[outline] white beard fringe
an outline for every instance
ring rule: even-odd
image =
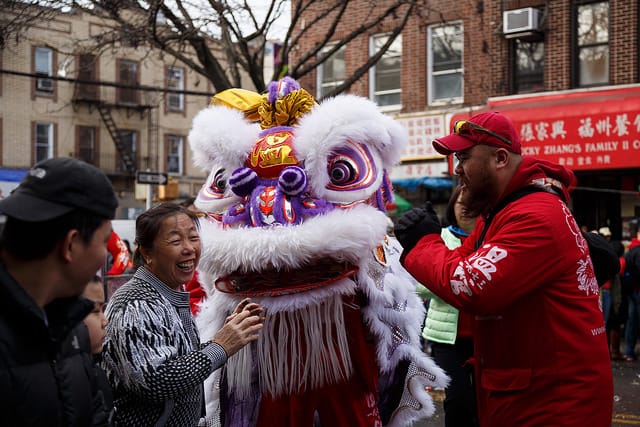
[[[295,299],[303,298],[307,303],[303,309],[292,305],[290,310],[269,310],[269,297],[260,302],[268,309],[264,327],[254,347],[260,368],[258,373],[261,390],[275,397],[298,393],[306,389],[313,389],[342,381],[351,377],[353,370],[344,320],[342,294],[349,288],[353,289],[356,285],[349,280],[344,280],[352,284],[344,283],[336,284],[333,294],[320,299],[317,293],[312,292],[313,296],[296,294]],[[253,363],[252,348],[248,345],[227,361],[227,373],[229,382],[235,385],[234,393],[241,399],[248,397],[252,393],[251,376]],[[341,287],[343,292],[334,292]]]
[[[270,317],[265,326],[264,340],[258,342],[258,353],[261,369],[261,382],[264,390],[270,390],[275,396],[298,393],[306,388],[314,389],[349,378],[353,371],[344,321],[342,298],[338,295],[319,304],[310,306],[305,310],[298,310],[290,312],[280,312]],[[289,357],[273,357],[273,355],[289,355]],[[306,350],[306,360],[301,358]]]

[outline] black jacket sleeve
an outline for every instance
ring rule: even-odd
[[[618,256],[609,242],[602,236],[598,234],[589,232],[582,232],[583,236],[588,243],[590,254],[594,269],[597,282],[599,286],[601,286],[616,275],[620,269],[620,262]]]

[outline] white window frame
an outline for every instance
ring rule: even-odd
[[[338,86],[344,82],[344,80],[335,80],[329,83],[323,83],[324,75],[324,69],[327,64],[328,60],[318,66],[317,71],[317,84],[316,97],[320,100],[323,96],[323,88],[334,88]],[[339,53],[345,54],[346,49],[346,45],[342,45],[331,57]],[[323,54],[334,47],[333,45],[328,45],[321,50],[321,54]],[[345,64],[345,77],[346,75],[346,62]],[[344,59],[343,57],[343,62],[345,62]]]
[[[97,159],[97,141],[96,137],[97,131],[96,127],[90,126],[79,126],[78,133],[78,150],[77,157],[82,160],[86,162],[91,164],[96,165]],[[82,154],[83,152],[83,146],[92,155],[90,160],[83,158]],[[89,140],[82,140],[83,130],[88,131]]]
[[[521,94],[539,92],[544,90],[544,57],[545,43],[543,39],[537,40],[522,40],[515,38],[512,42],[511,52],[512,56],[510,59],[512,70],[512,79],[511,86],[513,94]],[[527,70],[523,70],[518,66],[522,63],[520,58],[526,58],[531,63],[536,62],[535,58],[537,53],[542,53],[542,57],[541,61],[542,69],[540,73],[532,73]],[[537,77],[541,77],[540,88],[530,88],[524,89],[523,86],[531,86],[533,81],[537,81]],[[540,50],[532,51],[523,47],[532,46],[535,44]]]
[[[53,53],[52,49],[44,47],[35,47],[34,54],[34,71],[37,76],[53,76]],[[52,79],[44,77],[36,77],[36,92],[41,93],[52,94],[54,90]]]
[[[34,155],[35,163],[44,160],[54,157],[54,123],[37,122],[35,123],[34,146]],[[39,157],[39,148],[46,148],[46,157],[43,158]],[[40,141],[39,137],[41,134],[40,129],[42,129],[42,136],[46,136],[46,141]]]
[[[402,64],[402,35],[398,35],[391,46],[399,42],[399,51],[398,55],[392,55],[392,51],[388,50],[380,59],[381,60],[398,56],[400,59],[400,66],[398,70],[398,86],[396,89],[388,90],[376,90],[376,66],[371,67],[369,74],[369,98],[377,104],[381,111],[395,111],[400,110],[402,105],[400,101],[398,104],[381,105],[377,102],[379,98],[388,95],[400,94],[400,98],[401,100],[402,88],[401,84],[402,80],[401,76]],[[369,40],[369,51],[370,57],[375,55],[377,52],[376,45],[376,41],[382,39],[381,44],[384,44],[391,35],[388,33],[373,35]]]
[[[576,30],[579,34],[576,34],[576,57],[575,61],[577,65],[576,82],[577,87],[586,87],[601,86],[610,84],[612,78],[611,73],[612,48],[611,47],[611,5],[609,1],[595,1],[576,4]],[[580,44],[579,35],[581,27],[579,20],[579,13],[581,8],[590,8],[595,11],[595,8],[599,5],[606,5],[609,25],[607,29],[607,36],[606,40],[599,40],[588,43]],[[606,71],[606,79],[596,80],[589,82],[583,82],[583,70],[588,67],[589,63],[584,61],[581,57],[583,52],[589,50],[596,50],[606,54],[605,67],[602,68]]]
[[[464,27],[462,21],[454,21],[444,24],[438,24],[429,26],[427,30],[427,61],[428,105],[439,105],[458,104],[463,103],[464,99]],[[459,26],[462,39],[461,46],[461,58],[460,67],[442,71],[434,72],[433,69],[434,65],[432,44],[433,46],[433,33],[435,29]],[[445,98],[435,98],[434,81],[434,77],[448,74],[460,74],[460,96]]]
[[[184,153],[184,137],[180,135],[172,135],[166,135],[166,163],[167,173],[171,175],[183,175],[184,167],[183,169],[184,161],[183,157]],[[178,166],[178,172],[169,170],[170,158],[177,158]],[[172,146],[172,142],[177,142],[177,153],[171,151]]]
[[[140,63],[137,61],[126,59],[119,59],[117,67],[117,83],[136,86],[140,84],[140,78],[139,73],[140,67]],[[122,87],[118,88],[117,97],[118,102],[126,104],[136,105],[140,103],[140,94],[138,89],[128,87],[126,88]],[[123,79],[122,75],[126,68],[127,77],[133,77],[133,79]]]
[[[169,66],[167,68],[167,88],[170,89],[185,90],[185,71],[183,67]],[[184,111],[184,93],[167,92],[166,100],[167,104],[167,111],[173,111],[180,112]],[[171,82],[177,82],[177,85],[172,86]]]

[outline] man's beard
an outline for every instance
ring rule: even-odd
[[[463,182],[464,186],[461,195],[461,201],[465,208],[467,216],[472,217],[489,214],[494,204],[496,197],[495,192],[496,186],[495,177],[486,173],[477,177],[471,182],[464,180]]]

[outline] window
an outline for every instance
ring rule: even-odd
[[[50,158],[54,157],[54,125],[51,123],[36,122],[35,125],[35,130],[34,153],[35,154],[34,163]]]
[[[169,66],[167,69],[167,89],[184,90],[185,86],[184,75],[184,68]],[[178,111],[180,112],[184,110],[184,94],[182,93],[168,92],[166,97],[167,103],[167,110],[172,111]]]
[[[401,104],[401,75],[402,53],[402,39],[399,34],[370,72],[370,98],[376,102],[383,109],[397,109]],[[387,42],[390,36],[384,35],[371,37],[370,46],[370,56],[376,55]]]
[[[577,43],[576,80],[578,86],[587,86],[609,84],[609,2],[597,2],[577,5],[576,13]]]
[[[138,63],[136,62],[125,60],[119,60],[118,63],[119,70],[118,79],[119,84],[127,86],[139,86],[138,75]],[[118,98],[119,102],[129,104],[139,104],[139,91],[133,88],[119,87],[118,90]]]
[[[136,165],[137,153],[137,132],[130,130],[120,130],[120,137],[124,151],[125,151],[133,163],[134,169]],[[118,155],[119,161],[120,172],[127,173],[129,172],[127,165],[123,159],[121,155]]]
[[[90,164],[97,165],[97,144],[96,137],[97,133],[95,127],[81,126],[77,126],[77,150],[76,157]]]
[[[512,46],[512,50],[513,90],[514,93],[529,93],[544,90],[544,41],[526,41],[519,39],[514,39]]]
[[[166,140],[166,170],[168,174],[183,175],[183,151],[184,139],[182,136],[174,135],[167,135]]]
[[[78,79],[82,81],[97,81],[97,58],[93,55],[80,55],[78,58]],[[95,84],[79,83],[76,88],[76,98],[87,100],[98,100],[98,85]]]
[[[53,72],[53,53],[50,48],[36,47],[34,54],[34,70],[37,77],[35,81],[36,91],[39,95],[46,94],[52,94],[54,90],[54,81],[48,77],[52,76]]]
[[[462,24],[431,26],[428,31],[428,45],[429,103],[459,103],[463,101],[463,31]]]
[[[318,89],[317,97],[322,98],[345,81],[345,62],[344,58],[345,50],[345,46],[342,46],[328,58],[325,62],[321,64],[318,70]],[[327,52],[333,48],[333,46],[327,46],[321,50],[323,54]]]

